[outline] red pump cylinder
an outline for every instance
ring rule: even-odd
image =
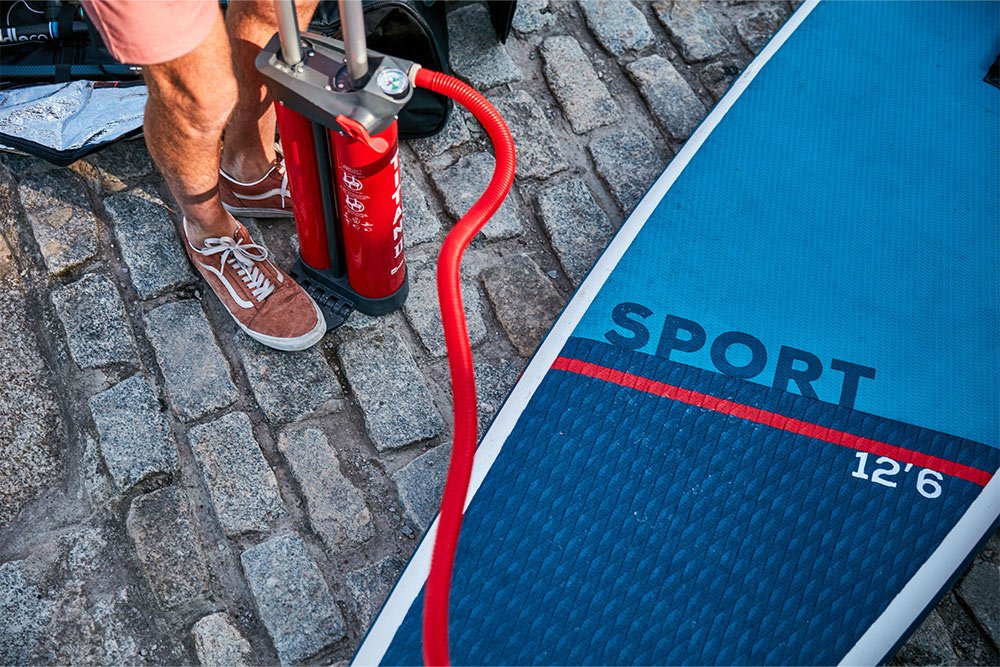
[[[330,132],[336,182],[338,207],[345,252],[347,276],[351,287],[365,298],[377,299],[390,296],[402,286],[406,273],[403,249],[401,188],[398,147],[397,125],[395,121],[386,129],[371,138],[360,124],[340,116],[338,120],[349,136],[336,131]]]
[[[299,241],[302,261],[310,267],[319,270],[329,269],[331,264],[329,255],[317,154],[313,124],[309,119],[279,103],[274,105],[289,182],[288,182]]]

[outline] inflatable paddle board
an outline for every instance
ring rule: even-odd
[[[1000,195],[1000,89],[983,80],[1000,50],[1000,3],[810,2],[800,7],[719,102],[634,211],[547,336],[480,444],[455,568],[451,604],[451,652],[455,664],[873,664],[890,657],[995,527],[1000,511]],[[422,596],[435,530],[432,525],[356,655],[357,664],[419,664]]]

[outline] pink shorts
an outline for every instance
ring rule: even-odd
[[[217,0],[82,0],[86,12],[102,36],[112,55],[122,63],[141,65],[159,64],[173,60],[194,50],[208,35],[221,11]]]

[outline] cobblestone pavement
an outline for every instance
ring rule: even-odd
[[[449,388],[432,278],[433,260],[444,233],[485,184],[492,165],[482,133],[463,112],[438,136],[402,147],[412,292],[404,310],[380,320],[355,316],[314,350],[295,354],[272,352],[247,339],[194,277],[177,239],[178,214],[141,143],[121,144],[66,168],[50,168],[37,160],[7,156],[0,177],[0,594],[0,663],[224,664],[327,663],[348,660],[434,512],[449,452]],[[475,345],[484,425],[495,412],[545,331],[626,214],[739,72],[792,9],[787,3],[729,3],[521,0],[508,44],[494,45],[482,5],[457,6],[449,17],[455,71],[493,99],[510,123],[520,151],[516,188],[465,261],[470,331]],[[909,664],[997,664],[1000,639],[1000,541],[995,537],[895,659]],[[286,267],[295,242],[290,224],[250,220]]]

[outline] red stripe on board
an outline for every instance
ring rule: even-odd
[[[848,448],[890,458],[985,486],[993,478],[991,473],[969,466],[887,443],[866,438],[706,394],[689,390],[618,370],[566,357],[557,357],[551,369],[571,372],[728,415]]]

